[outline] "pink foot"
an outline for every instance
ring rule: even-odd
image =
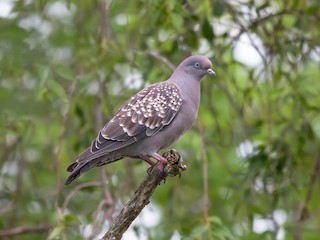
[[[163,173],[164,169],[164,167],[168,164],[168,160],[157,153],[155,153],[150,156],[156,159],[160,162],[160,169]]]
[[[147,172],[149,175],[153,170],[153,169],[156,165],[157,164],[153,161],[147,156],[142,155],[144,156],[139,156],[139,158],[140,158],[151,165],[148,169]]]

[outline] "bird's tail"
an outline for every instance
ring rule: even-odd
[[[79,177],[84,173],[88,171],[92,168],[96,166],[97,166],[101,159],[99,158],[88,161],[80,162],[76,162],[70,165],[67,169],[68,172],[72,172],[71,173],[64,184],[67,185],[69,184]]]
[[[109,152],[108,156],[104,155],[98,156],[100,155],[94,157],[90,151],[90,147],[84,151],[84,152],[80,154],[76,160],[76,162],[72,163],[67,169],[68,172],[72,172],[71,173],[64,184],[67,185],[71,183],[76,179],[82,175],[84,173],[88,171],[94,167],[98,167],[107,164],[114,162],[122,158],[121,156],[115,156],[114,154],[110,153]]]

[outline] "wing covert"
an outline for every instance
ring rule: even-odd
[[[178,112],[182,104],[182,101],[179,90],[175,84],[167,82],[160,82],[145,88],[132,97],[121,107],[117,113],[103,128],[99,133],[97,137],[93,142],[90,151],[95,155],[102,155],[101,152],[105,154],[129,145],[137,141],[154,135],[170,124]]]

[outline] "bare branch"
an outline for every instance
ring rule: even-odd
[[[62,207],[63,210],[66,209],[71,199],[77,192],[83,188],[95,186],[101,186],[101,182],[84,182],[86,183],[81,183],[79,184],[75,187],[73,189],[67,196],[65,199],[65,200]]]
[[[109,17],[109,5],[107,1],[108,0],[103,0],[101,3],[100,10],[101,8],[101,23],[102,33],[103,37],[107,39],[109,35],[110,30]]]
[[[174,150],[170,150],[162,155],[170,162],[165,168],[163,173],[157,165],[151,173],[147,175],[129,201],[125,205],[122,209],[118,217],[115,219],[110,228],[103,238],[105,240],[116,240],[121,239],[122,235],[128,228],[133,221],[139,214],[146,205],[150,202],[150,198],[156,187],[160,184],[162,180],[166,181],[165,180],[167,176],[171,176],[180,175],[180,171],[186,170],[186,166],[182,164],[183,162],[182,158],[178,152]]]
[[[63,146],[65,138],[65,133],[67,128],[67,124],[70,112],[70,107],[72,99],[73,96],[76,89],[77,83],[79,76],[77,76],[73,81],[70,86],[68,92],[67,103],[65,109],[63,110],[62,117],[63,117],[62,124],[59,134],[59,141],[57,153],[54,162],[54,166],[57,185],[56,183],[55,198],[55,205],[58,206],[58,201],[60,193],[61,187],[61,183],[60,185],[61,180],[60,175],[60,165],[62,154]]]
[[[203,211],[204,219],[206,224],[209,224],[209,201],[208,188],[209,190],[208,181],[208,166],[207,153],[204,137],[204,131],[203,126],[201,122],[199,122],[199,129],[201,145],[201,154],[203,161],[202,165],[203,177]]]
[[[310,217],[309,215],[308,208],[307,206],[310,201],[311,200],[314,189],[314,186],[316,182],[317,177],[319,176],[320,170],[320,158],[318,155],[317,161],[315,164],[312,175],[311,174],[310,179],[307,194],[304,201],[301,206],[298,220],[295,228],[294,239],[297,240],[301,240],[303,239],[302,232],[303,226],[305,221]]]
[[[52,225],[50,224],[38,224],[40,225],[22,227],[18,227],[10,229],[0,231],[0,237],[4,238],[7,237],[23,234],[28,233],[42,232],[46,232],[50,230],[52,227]]]
[[[147,51],[146,53],[151,56],[158,60],[159,60],[165,64],[170,68],[170,70],[174,71],[176,68],[176,66],[172,63],[168,59],[161,55],[157,52],[153,51]]]

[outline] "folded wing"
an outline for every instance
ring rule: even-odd
[[[93,142],[90,148],[84,152],[77,158],[77,162],[88,161],[107,154],[113,151],[118,150],[140,140],[154,135],[170,124],[177,114],[182,104],[182,100],[179,90],[175,84],[166,82],[162,82],[160,83],[154,84],[142,90],[132,97],[122,106],[118,112],[103,128],[98,134],[97,138]]]

